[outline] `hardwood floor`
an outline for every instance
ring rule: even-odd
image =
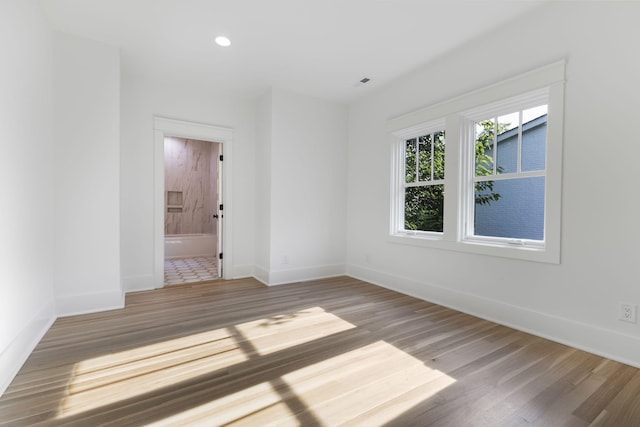
[[[0,425],[155,426],[201,425],[262,426],[266,425],[465,426],[640,426],[640,373],[638,369],[350,278],[343,277],[268,288],[252,279],[183,285],[128,295],[123,310],[58,319],[0,400]]]

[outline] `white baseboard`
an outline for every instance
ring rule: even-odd
[[[232,275],[231,275],[233,279],[237,279],[251,277],[254,275],[254,266],[252,265],[234,265],[233,268]]]
[[[11,382],[17,374],[31,353],[56,319],[55,306],[53,298],[22,329],[18,335],[13,340],[0,354],[0,397],[4,393]]]
[[[640,338],[633,336],[541,312],[470,294],[457,291],[435,284],[386,273],[355,265],[348,265],[346,275],[424,300],[444,306],[547,339],[567,345],[636,367],[640,367]]]
[[[253,271],[253,277],[257,280],[263,284],[268,286],[269,284],[269,271],[263,267],[258,266],[254,266]]]
[[[123,288],[125,293],[151,290],[155,289],[154,280],[154,275],[141,275],[139,276],[130,276],[122,278],[122,282]]]
[[[79,294],[61,297],[56,298],[56,304],[57,316],[62,317],[92,313],[124,308],[124,292],[118,291],[105,292],[86,294]]]
[[[298,282],[319,279],[340,276],[345,274],[345,264],[338,264],[336,265],[330,265],[306,267],[282,270],[270,271],[268,274],[268,281],[265,283],[270,286]],[[256,277],[259,281],[264,281],[260,278]]]

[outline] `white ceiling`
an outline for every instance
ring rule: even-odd
[[[511,1],[501,0],[450,1],[416,0],[40,0],[53,28],[121,47],[122,72],[165,81],[179,80],[215,90],[229,91],[242,96],[258,96],[271,86],[340,102],[347,103],[378,86],[383,85],[448,51],[540,5],[544,0]],[[227,35],[232,41],[231,47],[221,48],[212,42],[217,35]],[[372,80],[365,85],[356,85],[363,76]]]

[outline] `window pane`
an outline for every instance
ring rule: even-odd
[[[405,148],[405,182],[410,183],[415,182],[416,178],[416,139],[414,138],[406,141]]]
[[[547,117],[547,105],[542,106],[523,111],[522,152],[522,171],[536,171],[545,170],[546,151]]]
[[[494,129],[495,121],[491,119],[476,122],[475,127],[475,172],[476,176],[485,176],[493,174],[493,155]]]
[[[404,211],[405,215],[405,230],[413,230],[439,232],[443,232],[444,185],[429,185],[431,186],[411,187],[405,189],[405,207]]]
[[[548,111],[548,105],[543,105],[525,110],[523,110],[523,125],[542,116],[546,116]]]
[[[444,171],[445,141],[445,131],[435,132],[433,136],[434,138],[434,162],[433,169],[434,179],[445,179]]]
[[[481,236],[502,237],[520,239],[544,240],[544,223],[545,177],[534,177],[532,178],[520,178],[497,181],[477,182],[475,188],[475,226],[474,235]]]
[[[419,181],[426,181],[431,180],[431,140],[432,142],[431,135],[419,136]]]
[[[497,166],[496,173],[517,173],[518,142],[519,112],[515,112],[504,116],[498,117],[497,126],[497,154],[496,156]]]

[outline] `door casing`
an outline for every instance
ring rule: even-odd
[[[164,137],[176,137],[193,139],[221,143],[221,152],[224,152],[224,164],[222,168],[222,183],[223,189],[220,202],[224,207],[224,219],[219,237],[222,243],[218,250],[223,253],[222,266],[223,278],[228,280],[233,277],[232,270],[232,202],[231,185],[233,129],[205,124],[154,116],[154,188],[153,243],[154,247],[153,260],[154,264],[153,281],[155,288],[162,288],[164,284],[164,179]]]

